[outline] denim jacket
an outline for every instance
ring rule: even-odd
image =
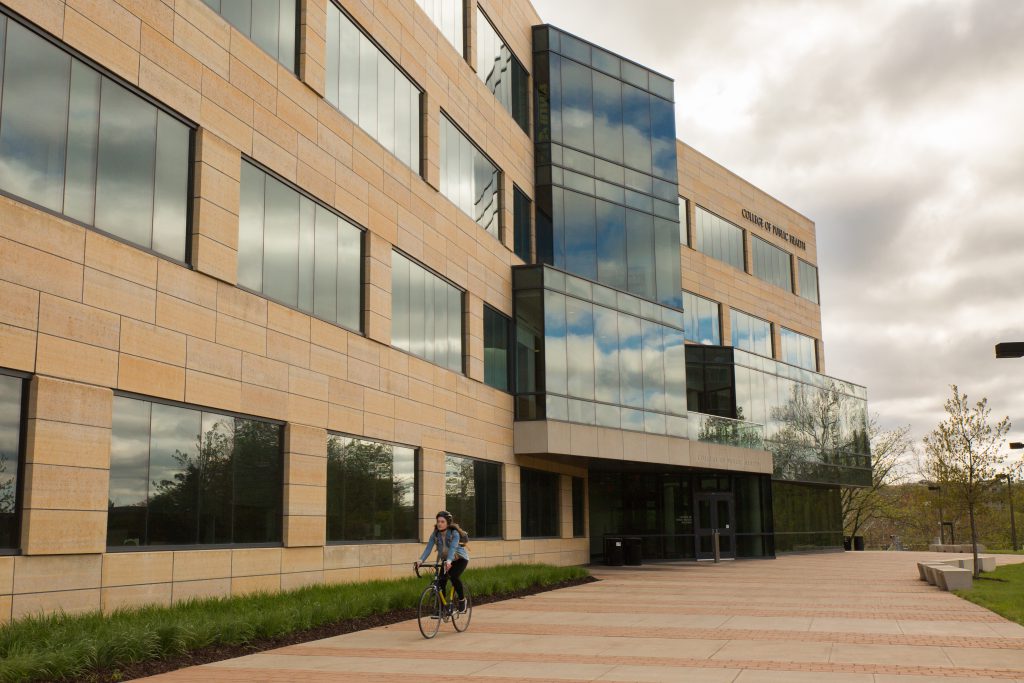
[[[440,561],[453,562],[456,556],[469,560],[468,552],[465,547],[459,545],[459,533],[453,529],[449,529],[444,532],[447,536],[448,553],[446,558],[439,558]],[[435,530],[431,534],[426,547],[420,558],[421,563],[425,561],[437,544],[436,537],[439,532]]]

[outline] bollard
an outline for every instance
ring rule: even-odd
[[[720,563],[720,536],[719,532],[716,528],[712,533],[713,545],[714,559],[714,563]]]

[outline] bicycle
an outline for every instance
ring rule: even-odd
[[[456,631],[463,632],[469,627],[472,613],[472,603],[469,589],[463,580],[466,605],[465,612],[458,609],[454,595],[454,586],[449,582],[446,591],[440,590],[441,566],[440,562],[429,565],[425,564],[415,567],[416,577],[421,579],[420,568],[433,570],[434,578],[421,594],[418,607],[418,627],[424,638],[431,639],[436,635],[442,622],[451,622]]]

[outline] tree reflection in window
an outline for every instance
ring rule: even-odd
[[[0,548],[14,548],[18,542],[17,485],[20,468],[20,435],[23,380],[18,377],[0,375]]]
[[[367,541],[408,540],[417,538],[416,515],[416,470],[414,449],[375,441],[357,439],[338,435],[331,435],[328,440],[327,510],[327,541]]]

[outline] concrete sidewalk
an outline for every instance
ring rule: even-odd
[[[152,679],[182,683],[188,681],[359,681],[371,683],[401,680],[438,683],[456,678],[462,682],[541,681],[842,681],[872,683],[927,681],[1024,681],[1024,627],[917,580],[917,560],[958,557],[950,554],[868,552],[789,556],[775,560],[726,562],[721,564],[660,564],[631,569],[594,568],[600,582],[476,608],[469,632],[457,635],[447,624],[432,642],[423,639],[412,621],[166,674]],[[1024,562],[1024,556],[999,556],[998,563]]]

